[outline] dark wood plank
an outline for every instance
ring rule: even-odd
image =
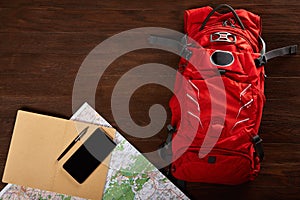
[[[86,33],[103,31],[105,26],[105,31],[113,31],[118,32],[123,31],[121,24],[126,24],[127,29],[150,26],[167,27],[182,30],[183,16],[182,11],[164,10],[156,11],[154,16],[153,9],[137,10],[105,10],[101,9],[91,10],[86,10],[82,13],[82,9],[59,9],[35,8],[31,9],[22,8],[18,9],[2,9],[0,13],[0,32],[19,32],[20,28],[24,32],[80,32],[84,32]],[[64,26],[60,26],[67,20],[68,22]],[[118,17],[122,19],[122,21],[117,21]],[[165,16],[162,20],[160,16]],[[174,23],[178,21],[182,23]],[[76,23],[76,28],[73,27]]]
[[[62,1],[56,0],[52,1],[48,0],[45,1],[41,0],[21,1],[23,0],[15,0],[11,1],[1,2],[0,7],[7,8],[14,8],[21,7],[30,8],[35,7],[58,8],[70,8],[93,9],[103,9],[122,10],[133,9],[142,10],[147,8],[150,9],[165,9],[173,7],[178,9],[181,8],[187,9],[211,5],[213,6],[224,2],[221,0],[217,0],[212,3],[208,1],[201,1],[203,2],[193,1],[186,2],[167,0],[162,2],[158,0],[154,0],[150,2],[146,1],[126,1],[122,2],[109,0],[97,1],[98,2],[80,0],[75,2],[71,0]],[[272,5],[271,9],[272,8],[276,9],[284,7],[293,6],[299,6],[297,0],[293,0],[285,2],[278,0],[270,0],[269,2],[265,2],[258,0],[254,0],[250,2],[242,2],[232,1],[230,4],[236,8],[240,8],[251,9],[259,11],[262,13],[265,11],[266,7]],[[268,12],[273,12],[270,8]]]
[[[86,10],[82,13],[82,9],[68,9],[54,8],[50,9],[46,7],[42,8],[19,8],[2,8],[0,14],[0,31],[3,32],[24,32],[28,31],[57,32],[86,32],[87,29],[89,32],[102,31],[104,26],[106,31],[114,30],[113,31],[120,30],[120,24],[116,21],[116,16],[122,19],[122,24],[125,23],[127,29],[139,27],[152,26],[172,28],[176,30],[182,30],[183,24],[183,11],[179,10],[171,10],[162,8],[158,9],[151,7],[143,9],[127,9],[123,8],[106,10],[107,9],[100,9]],[[264,34],[274,34],[278,33],[282,34],[288,32],[292,32],[296,34],[300,32],[300,28],[295,27],[300,18],[299,10],[299,6],[292,7],[289,5],[285,6],[275,7],[274,6],[264,8],[264,14],[267,10],[268,15],[262,14],[261,16],[263,20]],[[278,15],[275,21],[273,15]],[[77,24],[76,28],[74,28],[74,24]],[[256,13],[254,8],[252,12]],[[67,20],[68,24],[63,22]],[[155,14],[153,13],[155,9]]]
[[[255,183],[251,184],[247,184],[240,186],[225,187],[221,186],[202,187],[202,184],[195,184],[189,183],[187,187],[190,188],[189,191],[190,197],[194,199],[229,199],[238,200],[243,199],[247,200],[260,199],[270,199],[279,200],[283,199],[293,200],[300,195],[299,187],[293,187],[271,188],[256,188]]]

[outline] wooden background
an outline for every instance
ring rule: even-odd
[[[72,90],[77,71],[86,56],[94,47],[107,38],[123,31],[134,28],[151,26],[164,27],[183,32],[183,10],[209,5],[213,6],[225,2],[217,0],[212,3],[208,1],[132,1],[126,0],[120,1],[104,0],[100,1],[42,0],[1,0],[0,5],[0,158],[0,177],[3,172],[17,110],[22,109],[68,118],[72,115]],[[187,194],[194,199],[300,199],[300,86],[300,55],[291,57],[284,57],[270,61],[267,68],[266,95],[267,99],[260,131],[264,142],[266,156],[260,175],[254,182],[236,186],[226,186],[192,183],[187,183]],[[300,44],[300,0],[238,1],[226,1],[235,8],[243,8],[258,14],[263,18],[263,37],[267,43],[268,50],[290,44]],[[110,100],[113,87],[121,76],[129,70],[139,65],[152,62],[165,64],[171,66],[175,69],[179,59],[176,55],[158,50],[139,50],[125,55],[116,60],[105,73],[98,86],[96,98],[96,109],[111,123],[117,127],[110,109]],[[135,92],[131,99],[130,106],[130,112],[134,121],[141,126],[149,123],[148,111],[150,106],[157,103],[165,106],[170,120],[170,111],[168,107],[168,101],[172,94],[168,89],[156,85],[145,85]],[[128,140],[143,152],[155,150],[167,136],[165,129],[153,137],[146,139],[135,138],[127,135]],[[0,190],[6,185],[0,182]],[[150,159],[155,163],[155,158]]]

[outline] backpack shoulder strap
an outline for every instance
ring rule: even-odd
[[[187,60],[189,60],[192,55],[192,51],[190,51],[187,47],[190,45],[188,44],[187,43],[187,35],[185,35],[180,39],[176,40],[176,39],[169,38],[155,35],[150,35],[148,38],[148,42],[151,44],[155,45],[168,47],[172,49],[177,52],[178,52],[179,55]]]
[[[255,62],[257,66],[258,67],[266,64],[268,60],[281,56],[288,55],[296,54],[297,50],[297,45],[289,45],[291,46],[287,46],[280,48],[275,49],[262,54],[260,57],[255,60]]]
[[[287,46],[285,47],[279,48],[269,51],[265,54],[267,60],[274,58],[279,56],[288,55],[296,54],[297,50],[297,45],[289,45],[291,46]]]

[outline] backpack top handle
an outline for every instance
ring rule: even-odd
[[[211,11],[207,17],[206,17],[201,26],[199,30],[199,31],[203,30],[206,24],[212,15],[218,10],[223,7],[225,7],[229,9],[231,11],[238,22],[240,26],[244,31],[245,29],[245,28],[242,22],[237,14],[233,8],[227,4],[221,4],[219,5]]]

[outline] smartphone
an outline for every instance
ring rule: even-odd
[[[116,145],[100,128],[97,128],[91,135],[78,149],[63,165],[63,167],[78,183],[82,184],[93,172],[101,163],[112,151]]]

